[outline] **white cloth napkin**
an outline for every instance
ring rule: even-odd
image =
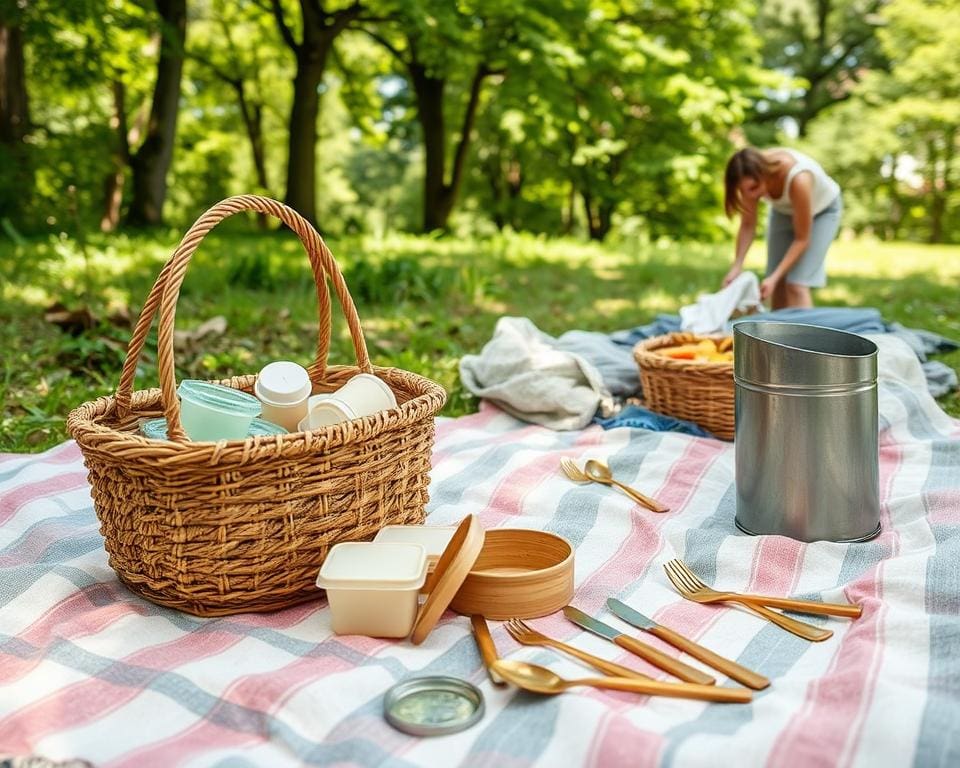
[[[497,322],[493,337],[484,347],[479,355],[464,355],[460,362],[460,376],[464,387],[477,396],[490,400],[515,417],[557,430],[578,430],[588,425],[599,408],[611,402],[611,395],[598,370],[580,355],[558,348],[558,340],[539,330],[527,317],[502,317]]]
[[[758,278],[751,272],[743,272],[726,287],[717,293],[700,295],[695,303],[680,308],[681,330],[703,334],[721,332],[734,312],[746,313],[761,307]]]

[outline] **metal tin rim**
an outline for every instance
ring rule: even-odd
[[[451,734],[467,729],[482,719],[485,709],[483,695],[477,687],[467,681],[447,676],[424,676],[404,680],[392,686],[384,696],[383,707],[385,719],[396,729],[415,736],[431,736]],[[458,694],[471,703],[475,709],[469,716],[460,720],[442,724],[417,723],[400,718],[391,710],[406,697],[423,691],[440,691]]]
[[[765,344],[788,351],[806,354],[854,361],[872,358],[878,354],[878,348],[876,343],[860,334],[828,327],[805,323],[744,319],[733,323],[733,331]],[[825,352],[821,350],[806,349],[781,341],[777,341],[766,338],[758,334],[758,327],[773,325],[783,326],[790,330],[798,328],[813,329],[826,332],[831,336],[843,336],[856,339],[873,347],[873,349],[866,352],[854,353],[843,353]]]
[[[845,539],[824,539],[824,541],[830,541],[833,543],[856,543],[868,541],[877,536],[881,531],[881,523],[878,522],[877,526],[872,532],[860,537]],[[790,537],[786,534],[759,534],[742,525],[736,516],[734,521],[737,528],[746,534],[754,536],[761,535],[782,535]]]

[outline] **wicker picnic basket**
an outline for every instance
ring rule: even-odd
[[[734,436],[734,383],[732,362],[703,362],[670,358],[656,352],[659,348],[696,343],[707,337],[718,341],[724,336],[703,336],[685,332],[676,332],[647,339],[635,345],[633,353],[639,369],[645,405],[651,410],[674,417],[694,422],[721,439],[732,440]]]
[[[334,258],[313,227],[292,209],[264,197],[245,195],[226,199],[205,212],[191,227],[159,275],[147,299],[132,336],[116,394],[81,405],[68,416],[67,429],[81,447],[111,567],[131,590],[151,601],[202,616],[276,610],[316,597],[315,578],[330,547],[339,541],[370,540],[383,525],[423,523],[436,415],[447,398],[441,386],[412,372],[371,366],[354,303]],[[390,385],[398,402],[396,409],[308,432],[216,442],[190,442],[182,428],[174,371],[174,319],[179,292],[190,258],[206,234],[220,221],[243,210],[275,215],[297,234],[306,250],[317,285],[319,328],[316,360],[308,369],[316,392],[333,391],[358,372],[374,373]],[[328,278],[336,292],[353,341],[356,366],[327,366],[332,323]],[[159,310],[158,357],[160,388],[133,392],[134,373],[152,321]],[[138,426],[144,418],[163,415],[167,420],[168,440],[151,440],[139,435]],[[219,382],[250,393],[257,377],[248,374]]]

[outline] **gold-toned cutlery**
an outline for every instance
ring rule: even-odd
[[[813,625],[793,619],[756,603],[741,600],[737,597],[732,596],[722,601],[737,603],[789,632],[808,640],[815,642],[824,641],[833,635],[832,630],[822,629]],[[688,583],[684,574],[674,565],[674,561],[669,561],[664,567],[670,581],[683,597],[694,602],[711,603],[719,602],[708,596],[706,600],[699,598],[699,590]]]
[[[584,472],[592,481],[614,486],[622,490],[648,509],[658,513],[664,513],[670,511],[668,507],[645,495],[636,489],[613,478],[611,469],[601,461],[594,459],[589,459],[585,465]]]
[[[760,691],[770,685],[769,679],[731,660],[726,658],[664,626],[657,623],[618,600],[610,597],[607,601],[607,608],[624,621],[655,636],[742,684]]]
[[[596,482],[617,487],[642,506],[656,512],[668,512],[669,508],[650,498],[635,489],[612,479],[609,468],[604,464],[596,460],[588,460],[587,466],[592,467],[593,475],[582,469],[569,457],[560,457],[561,468],[568,477],[575,482],[581,483]]]
[[[550,638],[531,627],[521,620],[513,619],[504,624],[508,633],[519,643],[526,645],[549,647],[567,654],[582,661],[611,676],[632,678],[651,679],[646,675],[610,661],[606,660],[557,640]]]
[[[484,617],[475,613],[471,618],[471,623],[478,648],[482,659],[491,680],[495,685],[504,686],[505,682],[495,671],[494,666],[498,660],[497,650],[488,626]]]
[[[573,606],[568,605],[562,609],[567,619],[584,629],[608,640],[678,678],[687,682],[710,686],[716,682],[715,678],[670,656],[647,644],[624,634],[604,623],[597,620]]]
[[[560,457],[560,464],[562,469],[569,479],[579,483],[586,483],[591,482],[590,478],[583,472],[573,460],[568,457]]]
[[[803,613],[858,618],[862,615],[862,606],[854,604],[826,603],[807,600],[748,594],[716,590],[699,579],[682,560],[675,559],[670,561],[692,590],[697,593],[700,602],[720,602],[733,599],[759,604],[767,607],[784,609]]]
[[[752,701],[752,692],[745,688],[732,688],[686,683],[670,683],[649,679],[609,677],[570,680],[562,678],[545,667],[525,662],[512,660],[499,660],[494,665],[496,672],[502,677],[522,689],[543,694],[558,694],[573,686],[587,686],[653,695],[733,703],[746,703]]]

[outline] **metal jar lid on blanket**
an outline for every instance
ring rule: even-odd
[[[743,321],[734,325],[735,424],[737,527],[750,534],[780,534],[804,541],[827,540],[842,542],[869,540],[880,531],[879,500],[877,345],[855,334],[816,326],[777,322]]]

